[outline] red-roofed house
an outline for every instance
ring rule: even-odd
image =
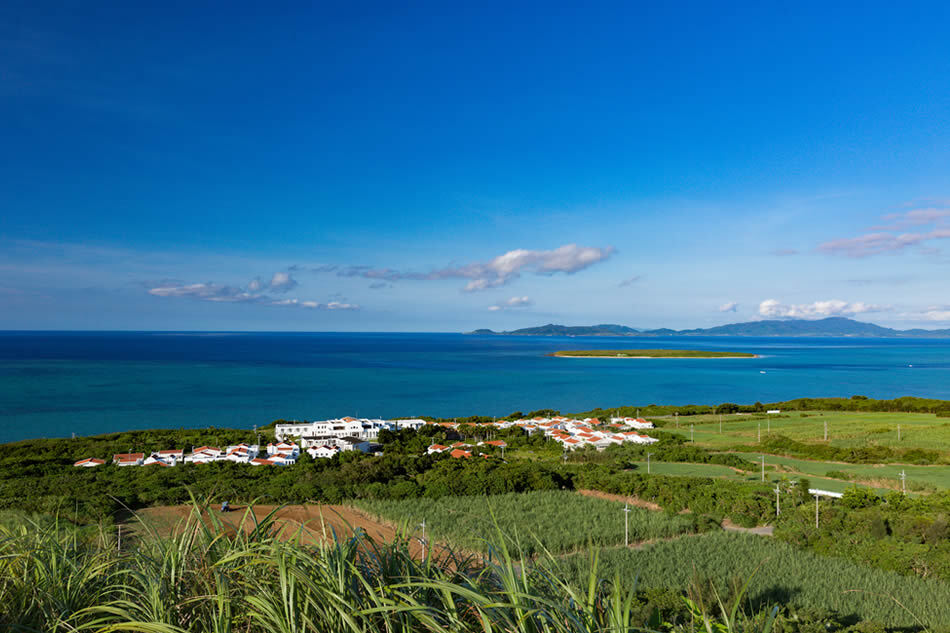
[[[74,463],[74,467],[92,467],[99,466],[105,464],[105,460],[100,459],[96,458],[88,458],[81,460]]]
[[[125,466],[142,465],[145,457],[143,453],[129,453],[125,454],[115,454],[112,461],[119,466]]]

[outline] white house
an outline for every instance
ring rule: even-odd
[[[268,458],[277,455],[288,457],[295,459],[299,455],[300,449],[298,445],[292,442],[283,441],[277,444],[269,443],[267,446],[267,452]]]
[[[105,460],[100,459],[96,458],[87,458],[78,461],[74,463],[74,467],[94,467],[99,466],[105,464]]]
[[[241,444],[227,447],[225,451],[223,459],[237,463],[247,463],[258,456],[258,445],[248,445],[243,443]]]
[[[332,457],[340,452],[339,448],[335,446],[322,445],[313,447],[307,449],[308,454],[315,459],[319,458],[324,459],[332,458]]]
[[[275,453],[267,458],[267,460],[274,465],[283,466],[292,465],[296,463],[297,455],[295,454],[291,456],[289,453],[285,454],[281,453]]]
[[[336,440],[336,446],[343,451],[355,450],[359,450],[363,452],[369,452],[370,448],[370,443],[362,438],[352,437],[341,437]]]
[[[391,422],[395,424],[397,429],[403,429],[407,428],[416,431],[422,428],[426,425],[426,421],[419,419],[398,419]]]
[[[177,465],[178,461],[174,455],[174,454],[166,457],[157,452],[153,452],[143,461],[143,465],[147,466],[150,465],[156,465],[164,467],[172,467]]]
[[[203,446],[197,448],[193,448],[192,452],[184,457],[184,462],[200,464],[209,463],[217,460],[223,456],[223,451],[217,447]]]
[[[654,428],[654,424],[642,418],[614,417],[610,419],[610,423],[621,424],[628,428],[637,429],[650,429]]]
[[[141,466],[145,458],[144,453],[128,453],[126,454],[115,454],[112,462],[119,466]]]

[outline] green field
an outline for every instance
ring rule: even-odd
[[[661,349],[627,349],[623,350],[568,350],[556,351],[550,355],[560,357],[584,357],[639,358],[756,358],[756,354],[738,352],[691,350]]]
[[[809,477],[816,481],[818,477],[825,477],[827,473],[835,471],[842,472],[852,476],[859,482],[871,484],[877,488],[900,489],[899,473],[903,470],[906,474],[907,491],[911,491],[930,486],[940,489],[950,488],[950,466],[942,465],[927,466],[891,464],[869,465],[817,461],[769,455],[766,459],[767,466],[777,464],[793,473],[800,473]],[[736,453],[754,462],[758,459],[759,453]]]
[[[838,464],[829,465],[822,462],[811,462],[807,460],[797,460],[767,456],[765,477],[767,482],[774,483],[786,478],[794,479],[796,474],[800,473],[810,479],[813,487],[834,492],[843,492],[851,486],[870,487],[882,494],[888,492],[887,488],[853,481],[825,477],[825,473],[838,468]],[[745,473],[738,472],[728,467],[715,464],[683,463],[674,463],[651,461],[650,474],[689,477],[711,477],[754,482],[762,481],[759,469]],[[785,466],[787,462],[798,462],[812,466],[811,470],[796,470],[790,474],[781,469],[777,469],[776,464]],[[737,453],[749,459],[751,467],[755,468],[759,461],[759,453]],[[646,474],[647,466],[645,462],[635,462],[639,472]],[[946,472],[947,477],[950,478],[950,472]]]
[[[439,499],[365,500],[354,502],[356,507],[376,517],[415,529],[424,519],[431,538],[471,550],[485,551],[487,540],[497,540],[497,530],[492,519],[505,534],[517,538],[529,552],[543,548],[555,553],[569,552],[589,545],[610,546],[622,545],[624,541],[623,504],[585,496],[569,491],[545,491],[528,493],[485,496],[445,497]],[[631,543],[652,539],[665,538],[695,531],[694,517],[668,515],[637,508],[629,508],[629,538]]]
[[[778,415],[754,414],[722,415],[722,432],[719,431],[719,415],[698,415],[679,418],[677,427],[676,419],[670,416],[655,419],[664,424],[664,430],[678,433],[689,439],[692,424],[694,440],[697,444],[713,448],[725,448],[741,444],[756,444],[760,431],[762,439],[773,433],[804,442],[824,442],[824,425],[828,423],[829,444],[843,448],[858,448],[877,445],[903,450],[918,449],[941,451],[950,457],[950,419],[924,413],[834,412],[792,412]],[[901,438],[898,442],[898,424],[901,428]]]
[[[680,538],[639,549],[616,549],[600,552],[597,575],[609,582],[617,573],[624,579],[638,578],[643,587],[680,588],[688,586],[696,578],[712,581],[722,592],[729,593],[732,581],[748,579],[759,568],[750,585],[749,596],[758,607],[781,603],[795,608],[835,610],[843,614],[853,614],[894,626],[918,626],[915,616],[928,626],[941,626],[950,621],[950,585],[941,581],[904,576],[891,572],[873,569],[843,560],[823,557],[771,539],[756,536],[715,532]],[[590,566],[590,555],[579,554],[563,558],[561,570],[565,578],[579,585],[587,582]],[[898,599],[907,609],[897,605]]]

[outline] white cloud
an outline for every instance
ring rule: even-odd
[[[525,296],[520,296],[522,297],[514,296],[503,302],[493,305],[488,308],[491,311],[497,311],[518,308],[527,307],[533,304],[529,297]]]
[[[327,303],[322,303],[294,298],[286,299],[274,299],[263,292],[265,288],[277,292],[286,292],[299,285],[288,272],[276,272],[266,285],[257,278],[253,279],[244,287],[222,285],[211,282],[190,284],[176,281],[166,281],[148,289],[148,294],[159,297],[189,298],[206,301],[230,303],[251,303],[272,306],[299,307],[324,310],[354,310],[359,309],[358,305],[334,301]]]
[[[232,286],[220,285],[209,282],[205,283],[182,284],[172,283],[148,289],[149,294],[161,297],[187,297],[209,301],[238,303],[245,302],[255,302],[259,300],[261,295],[248,289],[244,289]]]
[[[452,266],[424,273],[400,271],[388,268],[371,268],[367,266],[352,266],[340,268],[328,265],[312,268],[312,272],[333,272],[342,277],[358,277],[383,281],[469,279],[463,290],[470,292],[503,286],[520,277],[521,273],[532,272],[538,275],[553,275],[557,273],[572,274],[609,258],[616,250],[612,247],[585,247],[574,244],[567,244],[552,250],[538,250],[518,249],[509,251],[486,262],[479,262],[458,266]]]
[[[914,246],[920,247],[919,251],[925,254],[934,252],[933,247],[923,246],[926,242],[950,238],[950,228],[947,224],[950,219],[950,208],[934,206],[884,215],[883,219],[890,223],[870,227],[869,232],[855,237],[837,239],[824,242],[817,247],[818,251],[833,255],[842,255],[855,258],[860,258],[887,253],[897,253]],[[911,232],[902,232],[911,227],[925,227],[932,226],[930,230]]]
[[[718,310],[721,312],[736,312],[738,307],[738,302],[728,302],[719,306]]]
[[[918,315],[920,319],[924,320],[945,322],[950,321],[950,309],[946,306],[941,306],[937,307],[933,307],[929,308]]]
[[[286,292],[295,288],[299,283],[295,280],[294,280],[289,272],[275,272],[267,286],[271,291],[278,292]]]
[[[266,303],[266,305],[275,306],[298,307],[321,310],[359,310],[360,306],[356,304],[352,304],[333,301],[326,303],[321,303],[313,301],[303,301],[296,299],[284,299],[282,300],[272,300]]]
[[[766,318],[822,318],[834,316],[851,316],[859,314],[888,311],[892,309],[891,306],[878,305],[859,302],[851,303],[839,300],[818,301],[808,304],[783,304],[773,298],[760,302],[758,311],[759,315]]]

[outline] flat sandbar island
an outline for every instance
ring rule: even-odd
[[[658,358],[759,358],[758,354],[739,352],[692,350],[650,349],[640,349],[638,350],[565,350],[553,352],[549,356],[576,358],[625,358],[629,359]]]

